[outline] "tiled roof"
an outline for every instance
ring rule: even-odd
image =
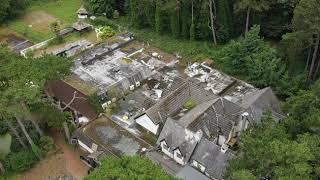
[[[219,180],[223,179],[223,175],[226,168],[227,162],[234,156],[229,150],[225,153],[221,152],[220,147],[213,142],[206,139],[207,138],[202,138],[200,142],[198,144],[191,158],[191,163],[193,159],[194,160],[195,160],[202,165],[206,167],[205,173],[206,171],[212,178],[219,179]]]
[[[155,124],[157,124],[165,120],[174,113],[181,109],[186,101],[191,98],[195,103],[196,104],[201,104],[201,103],[217,97],[217,96],[205,90],[199,86],[199,83],[194,80],[190,79],[184,82],[181,86],[173,91],[164,98],[162,99],[156,104],[146,111],[146,113]]]
[[[203,103],[194,108],[185,115],[184,117],[180,118],[179,123],[188,128],[194,132],[197,132],[200,128],[208,138],[211,136],[216,137],[219,130],[227,138],[232,128],[233,123],[237,124],[239,120],[239,116],[243,110],[241,107],[223,98],[216,98],[216,99]]]
[[[178,124],[174,119],[168,118],[161,132],[157,141],[158,146],[159,145],[161,141],[165,140],[165,141],[172,151],[176,149],[179,149],[181,153],[182,153],[184,157],[184,161],[187,162],[192,154],[197,144],[201,137],[198,134],[194,133]]]
[[[284,118],[285,116],[280,107],[280,103],[270,87],[266,87],[268,88],[261,89],[247,95],[242,98],[240,102],[240,106],[247,110],[252,116],[251,117],[253,122],[260,122],[260,120],[262,116],[265,111],[269,110],[271,111],[274,118],[278,121]]]

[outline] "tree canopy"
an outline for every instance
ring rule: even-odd
[[[152,162],[145,157],[137,156],[126,156],[119,158],[112,156],[108,156],[106,159],[102,160],[102,165],[89,174],[84,180],[99,180],[112,179],[125,180],[129,179],[150,180],[171,180],[176,179],[168,175],[157,165]]]

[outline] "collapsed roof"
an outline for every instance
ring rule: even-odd
[[[147,110],[146,113],[155,124],[158,124],[162,122],[164,123],[167,118],[171,116],[175,113],[182,108],[185,102],[190,99],[196,103],[194,104],[200,104],[208,100],[216,98],[217,96],[207,91],[200,87],[198,82],[194,80],[190,79],[184,82],[181,86],[173,91],[165,97],[162,99],[156,104]]]

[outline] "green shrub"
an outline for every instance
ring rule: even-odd
[[[184,106],[184,108],[189,110],[196,106],[195,102],[190,98],[184,103],[183,108]]]
[[[106,26],[101,28],[101,33],[99,34],[99,38],[103,40],[105,40],[111,37],[115,34],[114,30],[109,26]]]
[[[0,136],[3,135],[7,134],[7,133],[9,129],[8,130],[8,125],[4,122],[6,121],[0,121]]]
[[[105,17],[100,16],[90,22],[92,23],[92,24],[96,26],[109,26],[113,28],[114,29],[118,28],[117,27],[117,25],[113,22],[107,18]]]
[[[105,112],[104,111],[101,105],[102,102],[101,101],[98,95],[96,94],[98,93],[95,93],[91,95],[88,97],[88,102],[93,106],[96,111],[96,112],[101,113]]]
[[[50,151],[50,150],[54,148],[54,142],[52,138],[48,136],[45,136],[41,137],[38,146],[39,144],[40,150],[43,152],[41,153],[46,153]]]
[[[22,149],[21,151],[17,152],[12,152],[7,155],[5,159],[5,167],[8,171],[15,172],[21,172],[30,168],[37,162],[37,158],[34,154],[31,149]]]

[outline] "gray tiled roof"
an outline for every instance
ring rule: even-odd
[[[209,178],[197,170],[188,165],[185,165],[178,173],[176,176],[179,178],[182,178],[184,180],[209,180]]]
[[[202,138],[200,142],[198,144],[191,158],[191,163],[193,159],[194,160],[195,160],[202,165],[206,167],[205,173],[206,172],[212,177],[216,179],[223,179],[223,175],[228,161],[230,159],[234,156],[229,150],[225,153],[221,152],[220,147],[213,142],[206,139],[207,138]]]
[[[161,141],[165,140],[165,141],[172,151],[178,148],[184,157],[184,161],[187,162],[192,154],[200,138],[198,134],[194,133],[178,124],[174,119],[168,118],[161,132],[157,141],[158,146],[159,145]]]
[[[201,129],[208,138],[211,136],[216,137],[219,130],[227,138],[232,128],[233,123],[237,124],[239,120],[239,116],[243,110],[240,106],[234,103],[223,98],[218,98],[207,103],[209,104],[205,104],[207,108],[200,110],[204,112],[195,118],[191,116],[187,115],[179,120],[179,122],[189,129],[195,132]],[[190,120],[186,118],[191,117]],[[189,113],[194,113],[190,111]],[[198,105],[201,106],[203,105]]]
[[[251,117],[254,122],[260,122],[260,120],[262,116],[265,111],[269,110],[272,112],[273,116],[277,121],[284,118],[285,117],[280,107],[280,103],[270,87],[269,87],[262,89],[249,94],[243,97],[241,101],[239,102],[241,106],[245,109],[252,115]]]
[[[155,124],[157,124],[165,120],[174,113],[176,112],[183,107],[183,105],[187,100],[191,98],[195,103],[196,104],[201,104],[201,103],[217,97],[217,96],[205,90],[199,86],[199,83],[194,80],[190,79],[188,79],[178,88],[173,91],[164,98],[162,99],[156,104],[152,107],[146,111],[146,113]]]

